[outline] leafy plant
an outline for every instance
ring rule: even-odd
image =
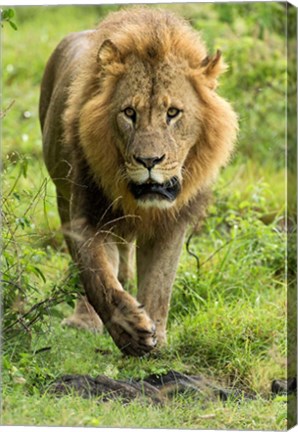
[[[1,27],[3,27],[3,25],[6,21],[14,30],[18,30],[17,26],[13,20],[15,16],[15,13],[13,9],[9,8],[10,9],[1,10],[0,15],[0,19]]]
[[[22,339],[22,343],[29,347],[33,334],[43,331],[45,317],[49,315],[55,315],[57,305],[67,302],[73,304],[73,299],[77,290],[77,277],[76,270],[71,266],[69,273],[57,283],[49,280],[44,268],[46,262],[54,258],[64,257],[49,246],[45,248],[43,242],[48,240],[37,235],[37,228],[35,222],[35,212],[38,205],[46,202],[46,181],[43,181],[38,189],[30,191],[23,188],[24,182],[26,183],[28,166],[30,159],[21,156],[18,161],[4,168],[4,191],[3,206],[1,212],[3,222],[2,231],[2,250],[1,259],[2,277],[1,282],[3,289],[2,295],[3,311],[2,327],[4,334],[4,340],[7,342],[16,336]],[[47,211],[44,207],[45,216]]]

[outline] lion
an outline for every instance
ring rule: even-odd
[[[220,170],[230,159],[237,136],[237,116],[229,103],[216,93],[218,76],[227,69],[220,51],[209,57],[200,35],[182,18],[167,11],[143,7],[112,12],[96,29],[71,34],[62,40],[47,63],[41,85],[40,116],[45,164],[56,187],[58,208],[65,238],[71,255],[78,268],[85,294],[78,302],[74,315],[66,320],[66,324],[97,329],[103,324],[120,350],[126,355],[141,356],[166,343],[166,327],[172,288],[187,228],[190,223],[203,219],[211,188]],[[124,289],[132,274],[133,245],[136,244],[137,292],[136,298]]]

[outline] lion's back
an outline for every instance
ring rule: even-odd
[[[58,182],[58,179],[66,176],[69,169],[68,155],[62,144],[64,131],[63,128],[63,117],[69,93],[69,88],[72,82],[75,78],[79,69],[79,66],[87,49],[88,50],[90,42],[90,36],[94,31],[82,31],[84,32],[72,33],[67,36],[61,41],[52,54],[47,63],[42,80],[41,87],[39,105],[39,115],[41,128],[43,136],[43,150],[45,162],[53,180]]]

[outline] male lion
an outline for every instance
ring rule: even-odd
[[[171,292],[176,270],[188,223],[203,216],[209,190],[221,167],[228,162],[236,138],[237,118],[230,105],[215,93],[217,76],[226,69],[219,51],[212,57],[207,56],[205,47],[198,34],[182,19],[171,13],[149,8],[134,8],[113,13],[94,30],[71,34],[60,43],[48,61],[41,86],[40,115],[43,137],[45,163],[56,186],[59,212],[69,250],[78,267],[87,298],[82,297],[73,316],[66,321],[71,325],[96,327],[100,325],[99,315],[116,344],[126,354],[142,356],[166,340],[166,324]],[[130,275],[131,244],[136,240],[136,252],[138,288],[137,300],[122,288]]]

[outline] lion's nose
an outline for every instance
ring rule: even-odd
[[[146,168],[150,170],[151,169],[156,165],[160,163],[164,160],[165,156],[164,154],[163,156],[159,157],[153,157],[147,158],[134,156],[135,161],[142,165]]]

